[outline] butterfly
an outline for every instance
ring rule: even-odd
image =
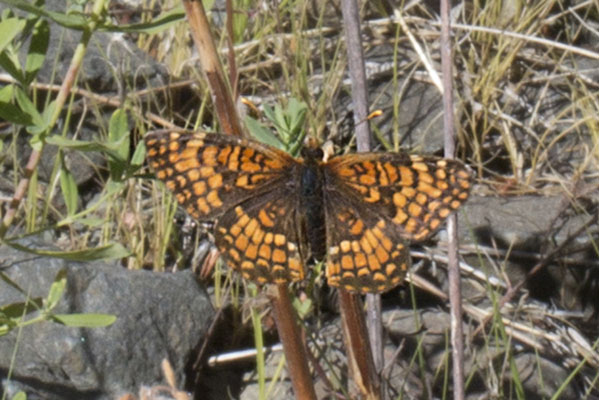
[[[362,153],[337,156],[323,162],[321,149],[305,148],[301,158],[294,158],[282,150],[255,141],[227,135],[201,132],[190,134],[166,131],[158,131],[145,135],[145,142],[149,163],[157,175],[174,194],[178,202],[191,216],[200,221],[215,220],[214,231],[215,244],[228,264],[246,278],[259,284],[295,281],[305,279],[308,258],[326,259],[326,274],[329,285],[360,293],[381,293],[397,286],[402,280],[411,264],[407,240],[419,241],[428,237],[439,228],[444,220],[467,200],[472,183],[470,169],[457,160],[398,153]]]

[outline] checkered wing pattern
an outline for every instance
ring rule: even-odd
[[[363,292],[381,292],[396,286],[402,279],[409,266],[409,252],[404,240],[423,240],[437,230],[445,218],[468,198],[471,178],[469,170],[459,161],[438,158],[389,153],[365,153],[336,157],[324,164],[325,176],[325,198],[328,254],[327,269],[328,281],[335,286],[342,286],[349,290]]]
[[[253,142],[231,136],[205,133],[185,134],[161,131],[148,134],[145,139],[150,164],[159,179],[163,180],[189,214],[201,221],[217,219],[215,227],[215,243],[231,267],[241,272],[244,277],[259,283],[278,282],[303,279],[304,271],[296,220],[299,200],[298,195],[286,183],[294,180],[293,173],[298,162],[282,151]]]

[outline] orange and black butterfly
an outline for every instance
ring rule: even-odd
[[[468,168],[458,161],[433,157],[390,153],[361,153],[334,157],[325,162],[320,160],[322,153],[314,149],[304,149],[303,158],[295,159],[283,151],[257,142],[227,135],[200,133],[155,132],[146,135],[145,139],[150,165],[188,213],[200,221],[215,220],[215,243],[228,264],[248,279],[261,284],[301,280],[306,276],[305,263],[311,255],[318,259],[326,258],[326,274],[330,285],[361,293],[381,293],[400,284],[410,264],[409,251],[406,240],[423,240],[436,230],[448,215],[467,200],[471,184],[471,175]]]

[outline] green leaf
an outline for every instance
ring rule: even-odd
[[[246,116],[245,121],[249,131],[252,136],[261,142],[280,149],[285,151],[285,145],[267,128],[262,125],[256,120],[252,117]]]
[[[35,298],[25,302],[20,302],[4,305],[0,309],[0,314],[3,314],[6,318],[13,319],[18,319],[25,315],[41,309],[43,305],[43,301],[42,298]]]
[[[108,24],[100,25],[98,29],[102,30],[116,32],[154,34],[159,33],[181,22],[185,19],[185,13],[182,5],[178,5],[178,6],[167,12],[155,18],[148,22],[136,24],[124,25],[116,25]]]
[[[41,114],[37,110],[36,106],[31,101],[26,93],[19,87],[15,86],[14,89],[14,95],[18,105],[22,111],[30,117],[33,125],[41,127],[45,127],[45,124]]]
[[[0,89],[0,119],[13,123],[25,126],[31,125],[33,120],[30,115],[23,112],[16,106],[12,102],[13,88],[15,87],[12,85],[8,85]]]
[[[84,262],[100,260],[120,259],[128,256],[132,253],[126,249],[119,243],[114,243],[94,248],[67,252],[61,251],[55,251],[35,249],[28,248],[11,241],[5,241],[6,244],[18,250],[32,254],[52,257],[74,261],[80,261]]]
[[[50,33],[48,21],[44,20],[40,20],[36,25],[32,35],[28,53],[27,56],[25,68],[25,84],[27,85],[34,80],[43,64],[47,53]]]
[[[24,82],[23,74],[17,54],[9,48],[4,51],[0,53],[0,67],[4,69],[8,74],[18,82]]]
[[[27,400],[27,396],[25,392],[21,391],[17,392],[12,398],[12,400]]]
[[[26,21],[18,18],[8,18],[0,22],[0,52],[4,51],[7,45],[18,35],[19,35],[26,25]]]
[[[117,109],[111,117],[109,125],[108,141],[110,146],[116,146],[116,151],[109,153],[109,168],[112,180],[119,181],[123,179],[123,171],[127,168],[127,164],[129,156],[129,134],[127,117],[127,113],[121,109]]]
[[[2,2],[16,8],[26,11],[39,17],[46,17],[65,27],[78,30],[82,30],[87,26],[88,20],[84,15],[73,13],[67,14],[49,11],[41,7],[38,7],[33,3],[21,0],[2,0]]]
[[[70,217],[75,214],[77,210],[78,201],[79,197],[77,184],[73,175],[68,169],[63,160],[61,160],[60,181],[62,194],[67,208],[67,213]]]
[[[85,314],[54,314],[50,317],[55,321],[67,326],[74,327],[80,327],[93,328],[111,326],[117,319],[116,315],[95,313],[87,313]]]
[[[127,113],[122,109],[117,109],[112,115],[109,124],[109,142],[114,145],[118,146],[117,153],[120,160],[125,161],[129,159],[129,146],[125,141],[129,136]]]
[[[145,143],[142,139],[138,144],[131,159],[131,165],[137,169],[137,168],[142,166],[145,159],[146,151]]]
[[[51,286],[47,297],[45,302],[46,310],[51,310],[56,307],[62,296],[66,287],[67,277],[67,273],[65,269],[61,269],[57,274]]]

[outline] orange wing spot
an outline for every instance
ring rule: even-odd
[[[175,181],[170,180],[166,182],[166,186],[169,190],[174,192],[175,191],[177,190],[177,186],[175,182]]]
[[[239,169],[239,156],[241,149],[239,146],[235,146],[232,151],[231,155],[229,158],[228,168],[233,171],[235,171]]]
[[[340,168],[336,171],[338,176],[345,177],[353,177],[357,174],[356,173],[352,168],[348,167],[342,167],[344,168]]]
[[[242,208],[238,206],[235,210],[239,218],[237,224],[241,227],[243,228],[244,227],[249,223],[250,219],[248,215],[246,214],[245,213]]]
[[[437,200],[430,202],[427,207],[432,212],[434,212],[441,204],[441,202]]]
[[[367,258],[368,258],[368,266],[371,271],[377,271],[381,269],[381,266],[377,258],[374,254],[370,254]]]
[[[345,240],[340,243],[340,245],[341,251],[344,253],[348,253],[351,249],[351,245],[349,241]]]
[[[350,229],[350,233],[353,235],[358,235],[363,231],[364,225],[363,221],[361,219],[357,219]]]
[[[397,224],[403,224],[406,220],[408,217],[408,216],[403,210],[399,209],[397,209],[397,212],[394,218],[393,217],[393,222]]]
[[[274,242],[276,246],[282,246],[284,245],[286,241],[286,237],[282,234],[275,234],[274,237]]]
[[[198,154],[198,147],[190,146],[189,144],[181,151],[180,156],[183,159],[187,159],[196,158]]]
[[[232,147],[230,146],[224,146],[226,147],[222,147],[218,153],[217,158],[218,163],[222,165],[223,165],[227,164],[228,158],[232,151]]]
[[[418,187],[417,189],[422,192],[433,198],[438,198],[443,194],[442,190],[429,184],[425,182],[419,182]],[[439,184],[443,182],[438,182],[438,184]]]
[[[352,270],[354,269],[354,265],[352,257],[349,255],[344,255],[341,259],[341,268],[345,270]]]
[[[397,192],[393,194],[393,202],[395,206],[400,207],[402,208],[406,206],[407,202],[407,198],[405,196],[398,192]]]
[[[434,180],[433,176],[426,172],[422,172],[418,174],[418,179],[419,183],[424,182],[430,184],[434,183],[435,180]]]
[[[223,178],[221,174],[214,174],[214,175],[208,178],[208,184],[210,188],[218,188],[222,187],[223,183]]]
[[[209,192],[206,198],[212,207],[217,208],[222,206],[223,204],[222,200],[219,198],[218,193],[216,190],[211,190],[213,191]]]
[[[369,254],[372,253],[373,249],[365,235],[360,239],[360,243],[361,247],[365,253]]]
[[[244,271],[247,273],[248,273],[255,270],[255,264],[249,261],[245,261],[240,264],[242,271]]]
[[[261,168],[259,164],[253,162],[245,161],[242,160],[241,166],[241,170],[243,171],[250,172],[256,172],[261,170]]]
[[[215,173],[215,171],[213,167],[207,166],[203,166],[199,168],[200,175],[204,178],[208,178],[212,177]]]
[[[388,186],[389,184],[389,179],[385,170],[381,164],[377,162],[376,167],[376,168],[378,172],[378,184],[381,186]]]
[[[235,236],[236,238],[241,232],[242,228],[237,224],[236,224],[232,226],[229,231],[231,235]]]
[[[192,169],[188,171],[187,175],[188,179],[192,182],[197,182],[200,178],[200,174],[198,170],[196,169]]]
[[[333,256],[338,254],[339,252],[339,247],[337,246],[333,246],[331,247],[330,247],[328,252],[329,256]]]
[[[420,216],[420,215],[422,212],[422,207],[418,205],[415,203],[410,203],[410,205],[408,207],[408,212],[413,216]]]
[[[374,203],[379,201],[381,197],[380,192],[375,188],[370,188],[368,192],[369,196],[364,198],[364,201],[371,202],[369,203]]]
[[[458,200],[454,200],[451,204],[451,206],[453,209],[457,209],[461,204],[462,203]]]
[[[443,169],[438,169],[435,171],[435,175],[438,179],[442,180],[445,180],[447,177],[446,171]]]
[[[404,166],[400,166],[399,168],[399,172],[401,179],[401,180],[399,184],[402,186],[411,187],[414,183],[414,174],[412,170],[408,167]]]
[[[239,263],[240,261],[240,256],[237,250],[233,248],[230,248],[228,251],[229,256],[236,262]]]
[[[380,262],[382,264],[386,263],[389,259],[389,254],[384,248],[379,246],[375,249],[375,253],[377,258]]]
[[[374,235],[373,234],[371,230],[366,230],[364,234],[364,236],[372,248],[374,248],[378,247],[378,241]]]
[[[376,179],[374,176],[365,174],[361,174],[359,177],[359,182],[365,185],[371,186],[372,185],[376,183]]]
[[[256,244],[262,243],[262,241],[265,235],[265,231],[261,229],[256,229],[253,234],[251,238],[252,242]]]
[[[390,251],[392,248],[393,247],[392,242],[387,236],[385,236],[381,239],[381,243],[384,249],[388,251]]]
[[[274,236],[272,233],[268,232],[267,232],[264,238],[264,243],[269,244],[271,244],[273,242]]]
[[[354,259],[356,267],[361,268],[367,265],[367,262],[366,257],[364,253],[356,253]]]
[[[235,241],[235,247],[239,250],[243,252],[247,249],[249,243],[248,238],[244,235],[239,235]]]
[[[418,225],[417,220],[413,219],[415,218],[411,218],[407,221],[406,226],[406,231],[410,233],[412,233],[415,231],[416,231]]]
[[[391,163],[387,162],[383,165],[383,166],[388,175],[389,183],[392,184],[397,181],[399,177],[398,174],[397,168],[392,165]]]
[[[247,248],[244,253],[244,256],[250,259],[254,260],[257,258],[258,252],[258,247],[254,244],[249,244]]]
[[[427,203],[428,199],[428,197],[423,193],[418,193],[416,196],[416,202],[420,204],[420,205],[424,205]]]
[[[173,152],[178,152],[179,147],[180,147],[178,142],[176,141],[170,141],[172,142],[168,143],[168,151]]]
[[[246,226],[244,230],[245,235],[248,237],[252,237],[254,233],[259,226],[259,224],[257,220],[253,218],[252,218]]]
[[[169,175],[167,175],[167,170],[161,170],[156,173],[157,178],[164,181]],[[155,168],[156,168],[156,166],[152,167]]]
[[[205,198],[198,198],[196,202],[197,208],[198,209],[204,214],[208,214],[211,210],[211,209],[207,202]]]
[[[248,175],[244,175],[246,174],[242,175],[241,175],[236,179],[235,184],[238,187],[246,188],[250,188],[250,186],[248,180]]]
[[[270,260],[271,254],[271,248],[268,246],[264,244],[262,244],[259,249],[259,253],[258,253],[263,259]]]
[[[438,213],[441,218],[446,218],[451,212],[452,211],[446,208],[442,208]]]
[[[412,160],[413,162],[411,166],[413,169],[422,172],[428,172],[428,166],[423,162],[421,157],[416,157],[418,158],[413,157]]]
[[[219,152],[219,149],[215,146],[208,146],[203,149],[202,154],[202,164],[207,165],[213,166],[217,164],[216,159],[217,156]],[[181,153],[184,154],[185,152]]]
[[[187,159],[179,162],[179,158],[177,154],[174,161],[171,161],[171,164],[174,164],[174,168],[179,172],[183,172],[191,169],[200,167],[200,165],[196,159]],[[172,155],[168,157],[170,158]]]
[[[296,258],[289,258],[288,263],[292,277],[296,280],[300,280],[304,278],[304,272],[302,264],[300,260]]]
[[[187,185],[187,180],[184,176],[180,175],[179,175],[175,177],[175,179],[177,182],[178,187],[181,188]]]
[[[264,165],[270,169],[282,169],[284,166],[285,165],[278,160],[276,159],[267,159],[265,160],[264,161]]]
[[[261,225],[266,227],[271,228],[274,226],[274,221],[272,220],[264,209],[263,209],[259,211],[258,216]]]
[[[278,263],[284,263],[286,260],[286,254],[283,250],[279,249],[274,249],[272,253],[272,261]]]
[[[371,271],[367,268],[362,268],[357,271],[357,277],[360,278],[370,275],[371,275]]]
[[[398,268],[397,268],[396,264],[392,263],[388,263],[385,267],[385,272],[387,275],[388,276],[393,276],[396,272]]]
[[[183,204],[188,198],[189,192],[186,191],[185,193],[180,193],[176,194],[177,201],[181,204]]]
[[[351,242],[351,249],[354,253],[358,253],[362,251],[362,250],[358,241],[355,240]]]
[[[405,187],[403,188],[402,188],[401,192],[405,197],[411,199],[415,197],[416,191],[414,188],[410,187]]]
[[[242,154],[242,159],[251,159],[251,158],[255,153],[254,149],[250,148],[244,148]]]
[[[435,230],[438,228],[441,222],[439,219],[433,218],[429,223],[430,228],[434,231]]]
[[[373,281],[381,283],[377,286],[377,291],[383,290],[386,286],[385,282],[387,281],[387,277],[385,274],[378,272],[380,273],[375,273],[373,276]]]

